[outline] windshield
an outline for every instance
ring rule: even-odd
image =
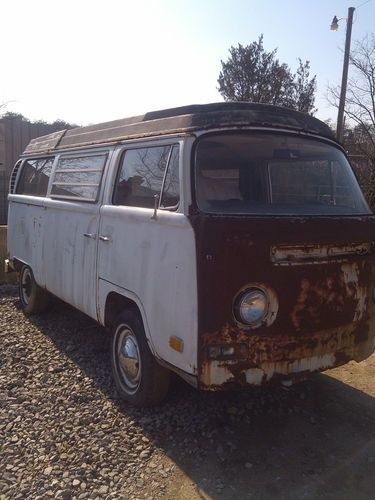
[[[366,214],[370,212],[346,157],[338,148],[318,140],[277,133],[239,133],[213,134],[202,138],[197,144],[195,162],[196,199],[200,210],[210,213],[256,214],[306,215]]]

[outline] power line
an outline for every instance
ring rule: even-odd
[[[357,9],[370,2],[372,0],[368,0],[364,2],[356,7],[354,8]]]

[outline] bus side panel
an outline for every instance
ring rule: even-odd
[[[29,265],[33,271],[34,277],[39,286],[45,287],[45,269],[43,263],[44,259],[43,254],[43,244],[45,216],[44,199],[40,198],[14,195],[9,195],[8,228],[7,238],[8,250],[11,258],[14,258]]]
[[[93,318],[97,320],[96,303],[96,294],[97,282],[96,275],[97,253],[97,241],[99,218],[99,204],[78,203],[73,201],[55,200],[48,199],[46,203],[46,212],[45,233],[43,244],[45,258],[44,265],[47,289],[55,295]]]
[[[104,318],[106,282],[112,283],[124,290],[124,296],[136,296],[142,305],[146,333],[155,356],[190,374],[197,374],[197,297],[196,254],[194,233],[188,219],[184,215],[159,210],[156,220],[151,218],[152,210],[119,206],[102,206],[101,211],[101,225],[100,234],[106,237],[108,241],[99,241],[99,260],[98,264],[99,282],[99,301],[100,317]],[[171,335],[183,341],[183,352],[174,351],[169,343]]]

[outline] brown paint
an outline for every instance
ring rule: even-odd
[[[375,345],[374,315],[375,311],[373,296],[375,258],[374,254],[375,216],[351,217],[308,217],[304,218],[276,217],[215,216],[198,214],[191,217],[197,240],[199,336],[199,375],[202,388],[217,389],[235,385],[247,385],[246,370],[269,370],[272,375],[262,377],[262,382],[304,378],[307,373],[346,363],[350,359],[361,360],[370,355]],[[280,305],[275,322],[253,329],[245,328],[235,322],[232,311],[234,297],[246,284],[263,283],[275,292]],[[211,345],[245,343],[249,353],[247,359],[223,360],[213,363],[207,358],[207,346]],[[304,258],[296,265],[280,265],[274,260],[275,248],[298,248]],[[213,370],[225,370],[225,382],[215,385],[210,383]],[[300,361],[297,373],[285,374]],[[311,369],[301,370],[312,359]],[[318,259],[322,253],[325,259]]]

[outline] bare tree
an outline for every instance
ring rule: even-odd
[[[350,55],[350,77],[348,82],[345,109],[347,120],[346,126],[344,130],[343,143],[349,154],[364,193],[371,207],[375,211],[375,35],[373,34],[355,43]],[[338,108],[340,96],[340,88],[329,86],[327,98],[330,104]]]
[[[361,133],[362,141],[361,139],[363,153],[372,161],[375,162],[375,35],[373,34],[357,42],[351,52],[350,59],[351,70],[350,72],[351,76],[348,82],[345,109],[346,116],[352,124],[354,124]],[[328,102],[332,105],[338,108],[340,95],[340,88],[328,86]]]

